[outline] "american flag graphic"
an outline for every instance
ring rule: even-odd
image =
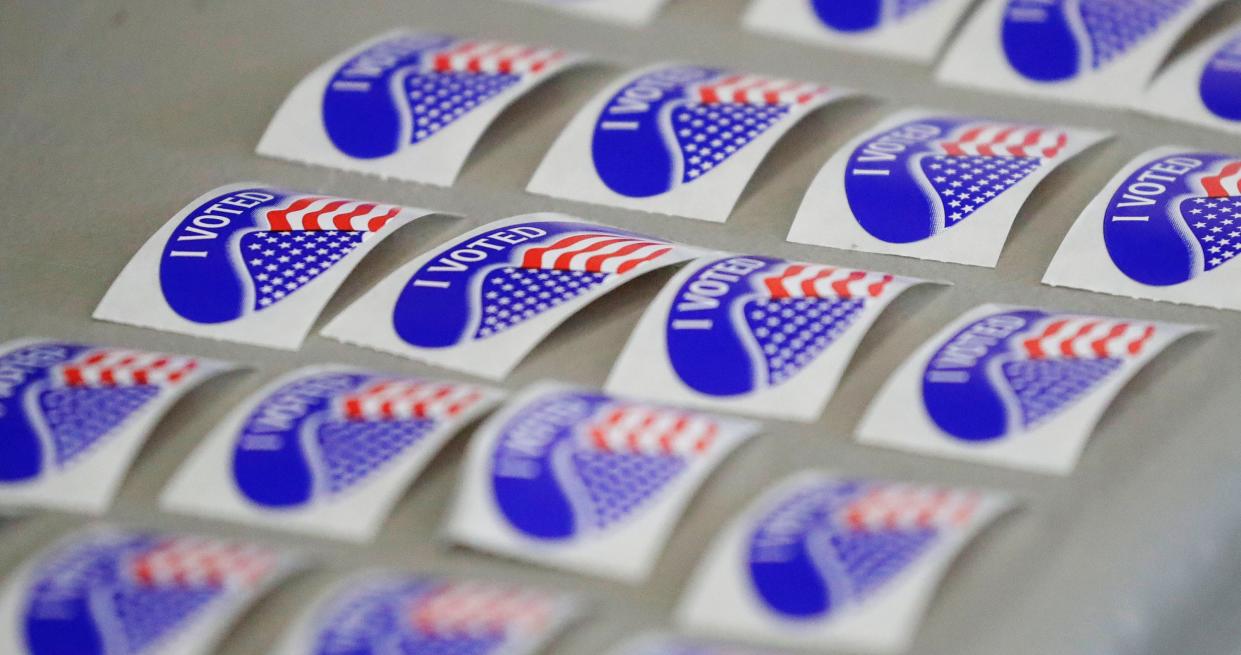
[[[135,581],[141,585],[154,587],[205,588],[229,590],[254,588],[270,576],[277,566],[278,557],[273,551],[256,545],[199,537],[167,537],[148,550],[135,554],[129,564],[129,571]]]
[[[369,234],[380,231],[402,211],[400,207],[327,196],[291,196],[283,207],[271,208],[257,213],[257,229],[244,234],[240,240],[240,254],[255,289],[253,309],[260,310],[272,306],[306,285],[343,259],[366,239]]]
[[[170,386],[182,381],[200,367],[198,360],[190,357],[121,349],[96,349],[57,367],[53,372],[53,379],[66,386],[102,388],[141,385],[159,385]]]
[[[1125,360],[1140,356],[1157,331],[1155,325],[1086,317],[1062,317],[1049,320],[1040,328],[1017,338],[1015,356],[1001,365],[1001,374],[1016,397],[1021,409],[1023,425],[1028,428],[1034,427],[1067,408],[1091,391],[1098,384],[1118,370]]]
[[[999,124],[997,125],[980,125],[969,128],[956,138],[938,143],[940,148],[948,155],[956,157],[964,156],[1003,157],[1031,157],[1054,158],[1067,146],[1069,136],[1065,132],[1050,130],[1044,128]]]
[[[860,496],[846,504],[836,516],[848,529],[865,532],[889,530],[921,530],[965,526],[974,518],[982,496],[976,491],[902,484],[885,484],[872,485]]]
[[[473,386],[417,380],[386,380],[368,386],[362,391],[345,396],[340,402],[342,414],[350,420],[367,421],[426,419],[449,419],[457,416],[476,404],[482,397],[481,391]]]
[[[588,292],[613,276],[627,273],[672,251],[674,246],[669,243],[640,237],[588,232],[564,236],[547,245],[529,247],[517,257],[517,265],[501,267],[487,273],[482,285],[482,318],[473,338],[478,339],[490,337]]]
[[[718,427],[715,421],[708,417],[693,413],[635,405],[622,405],[611,409],[588,425],[587,430],[591,444],[599,450],[610,453],[622,453],[651,456],[689,456],[706,453],[718,435]]]
[[[764,278],[762,282],[772,298],[778,299],[801,298],[879,298],[894,279],[892,275],[830,266],[797,263],[787,265],[780,271]]]
[[[544,593],[505,585],[479,582],[459,582],[444,584],[415,599],[409,610],[409,620],[416,630],[426,636],[442,639],[459,639],[533,636],[548,630],[556,620],[558,612],[555,599]]]
[[[1180,212],[1202,252],[1204,271],[1211,271],[1241,255],[1241,161],[1230,161],[1219,165],[1217,171],[1198,180],[1204,195],[1182,200],[1180,207]]]
[[[1193,0],[1079,0],[1081,16],[1091,42],[1092,52],[1092,67],[1098,70],[1154,34],[1162,25],[1173,19],[1182,11],[1190,7]]]

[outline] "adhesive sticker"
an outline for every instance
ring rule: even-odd
[[[495,390],[473,385],[380,374],[355,368],[315,366],[291,372],[258,391],[213,431],[168,485],[162,497],[162,506],[169,510],[360,541],[374,538],[394,503],[443,445],[461,428],[492,408],[502,394]]]
[[[1046,284],[1086,289],[1111,294],[1241,311],[1241,267],[1228,264],[1241,250],[1241,155],[1199,152],[1188,148],[1166,147],[1149,151],[1128,164],[1086,208],[1066,236],[1042,280]]]
[[[803,200],[787,239],[793,242],[994,268],[1019,210],[1041,182],[1061,164],[1108,137],[1103,133],[1073,128],[1032,125],[948,115],[917,108],[895,114],[839,151],[820,171]]]
[[[635,27],[649,23],[659,12],[668,0],[513,0],[555,9],[566,13]]]
[[[48,507],[99,514],[109,507],[134,457],[156,424],[183,394],[210,377],[227,370],[232,366],[201,358],[30,338],[0,345],[0,479],[0,505]]]
[[[215,652],[216,644],[251,603],[301,565],[299,559],[258,545],[194,536],[134,532],[111,528],[92,528],[72,535],[55,544],[13,576],[0,603],[0,652],[27,655],[202,655]]]
[[[625,643],[613,650],[608,655],[781,655],[770,650],[758,651],[729,646],[705,641],[666,635],[642,635]]]
[[[525,215],[490,223],[422,256],[403,266],[330,322],[322,332],[326,336],[493,379],[503,378],[552,330],[590,302],[643,273],[701,255],[697,249],[559,214],[542,213]]]
[[[816,44],[928,63],[935,57],[971,5],[974,0],[754,0],[743,21],[748,29],[779,36],[786,36]]]
[[[452,185],[478,139],[505,108],[546,79],[582,61],[582,57],[551,48],[453,37],[400,30],[377,37],[324,64],[300,82],[280,107],[256,149],[260,155],[440,186]]]
[[[765,256],[719,254],[706,256],[687,265],[667,285],[641,319],[606,384],[608,392],[688,406],[783,419],[815,421],[832,394],[859,343],[889,303],[920,280],[827,265],[794,262]]]
[[[1221,34],[1203,43],[1170,64],[1133,107],[1140,111],[1241,134],[1241,27]]]
[[[980,7],[949,50],[938,73],[941,82],[1105,106],[1131,106],[1183,33],[1221,0],[990,0]]]
[[[956,556],[986,525],[1012,505],[1007,496],[983,491],[844,478],[817,472],[806,472],[792,477],[764,494],[723,532],[698,569],[680,606],[679,621],[691,630],[765,642],[788,647],[893,653],[906,650],[943,575]]]
[[[814,83],[741,74],[720,69],[674,64],[662,64],[631,73],[593,99],[573,120],[556,141],[531,180],[527,191],[543,195],[724,223],[755,169],[781,136],[809,112],[850,94]]]
[[[412,655],[533,655],[577,617],[581,601],[575,596],[482,581],[456,581],[392,572],[371,572],[351,578],[327,593],[301,618],[276,651],[277,655],[385,655],[398,653]]]
[[[757,431],[757,424],[623,399],[588,390],[544,383],[519,394],[481,427],[472,440],[457,502],[447,528],[448,536],[458,543],[543,565],[635,583],[646,577],[690,498],[722,460]]]
[[[433,211],[276,189],[255,182],[216,188],[193,201],[154,234],[123,269],[96,309],[93,318],[185,334],[291,350],[298,348],[323,307],[351,271],[372,248],[396,229]]]
[[[983,305],[965,314],[930,340],[889,379],[862,419],[858,432],[858,442],[1065,476],[1072,471],[1096,423],[1127,382],[1168,345],[1198,328],[1184,325],[1052,312],[1029,308]]]

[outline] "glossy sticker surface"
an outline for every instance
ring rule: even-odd
[[[400,269],[343,312],[324,329],[324,335],[487,377],[502,378],[538,343],[561,322],[599,296],[645,272],[683,261],[698,254],[697,250],[655,238],[558,214],[533,214],[494,222],[421,256]]]
[[[860,442],[1050,473],[1069,474],[1098,419],[1130,378],[1169,344],[1195,328],[1172,324],[986,305],[969,312],[926,344],[890,379],[866,413],[857,431]]]
[[[808,471],[790,478],[764,494],[722,533],[692,579],[678,613],[682,624],[693,630],[793,647],[835,648],[868,652],[898,652],[906,649],[944,572],[961,548],[1011,503],[1005,496],[984,491],[845,478]]]
[[[1230,263],[1241,251],[1241,156],[1170,147],[1147,152],[1128,164],[1083,212],[1061,245],[1042,281],[1049,284],[1089,289],[1106,293],[1230,309],[1241,309],[1241,295],[1236,282],[1241,279],[1241,268]]]
[[[711,255],[690,263],[672,279],[644,315],[613,370],[606,387],[611,392],[697,407],[807,421],[814,420],[827,402],[859,342],[886,306],[906,289],[922,281],[880,273],[752,255]]]
[[[555,567],[636,582],[647,574],[685,505],[707,476],[730,452],[756,432],[755,424],[619,398],[590,391],[543,383],[519,395],[480,428],[472,442],[461,490],[447,531],[452,540],[484,550]]]
[[[474,385],[382,374],[347,367],[312,367],[287,374],[258,392],[214,431],[173,478],[161,501],[166,509],[357,540],[373,538],[394,502],[455,431],[492,407],[502,394],[494,390]]]
[[[402,31],[382,35],[324,64],[296,86],[274,117],[256,150],[262,155],[374,174],[387,178],[451,186],[477,140],[504,108],[546,79],[581,59],[558,49],[530,45]]]
[[[1233,29],[1203,42],[1185,54],[1172,61],[1134,105],[1134,109],[1158,116],[1184,121],[1241,134],[1241,29]]]
[[[763,156],[786,131],[809,112],[844,95],[820,84],[737,73],[715,68],[666,64],[631,73],[595,98],[577,115],[550,150],[527,187],[531,193],[713,221],[723,223]]]
[[[48,340],[23,340],[0,345],[0,494],[0,504],[42,506],[97,513],[105,510],[112,500],[134,456],[158,421],[185,392],[229,366],[202,358]]]
[[[1105,138],[1104,134],[1085,130],[946,115],[926,110],[910,110],[894,115],[841,150],[823,167],[805,196],[789,234],[789,241],[825,246],[983,266],[995,266],[1016,215],[1040,182],[1061,164]]]
[[[511,0],[558,10],[569,14],[631,26],[639,26],[651,22],[668,0]]]
[[[289,191],[258,184],[236,184],[212,190],[183,209],[149,239],[119,275],[95,311],[93,318],[206,337],[287,349],[297,349],[324,305],[349,273],[376,244],[404,224],[433,212],[373,202]]]

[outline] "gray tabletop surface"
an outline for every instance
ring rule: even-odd
[[[955,564],[929,610],[912,653],[942,655],[1232,652],[1241,641],[1237,546],[1241,541],[1241,396],[1241,314],[1043,287],[1039,280],[1063,235],[1096,190],[1130,157],[1161,143],[1241,151],[1241,139],[1120,111],[1099,110],[940,87],[924,67],[816,48],[745,33],[737,27],[745,0],[675,0],[651,26],[635,31],[496,0],[297,2],[290,0],[3,0],[0,8],[0,339],[37,335],[152,348],[241,361],[254,369],[212,382],[180,403],[151,435],[106,520],[132,525],[250,536],[320,554],[324,565],[284,585],[249,612],[220,648],[229,655],[264,654],[306,602],[327,584],[352,570],[378,566],[515,580],[583,592],[593,599],[592,614],[549,648],[552,654],[595,653],[643,628],[664,628],[690,572],[718,528],[760,490],[791,472],[814,466],[854,474],[1000,488],[1018,495],[1023,506],[977,540]],[[422,220],[387,240],[360,266],[321,316],[319,326],[402,262],[451,236],[500,217],[541,210],[561,211],[710,247],[857,266],[952,282],[952,287],[916,290],[896,303],[869,333],[823,417],[811,425],[768,421],[762,437],[726,462],[694,501],[647,583],[627,586],[515,563],[445,545],[438,537],[467,438],[456,439],[404,496],[374,544],[355,546],[161,513],[155,499],[166,480],[218,418],[266,379],[303,364],[339,362],[409,373],[444,373],[412,362],[312,336],[297,353],[261,349],[93,321],[89,315],[111,281],[146,238],[189,200],[215,185],[261,179],[291,187],[442,209],[467,218]],[[982,302],[1020,303],[1078,311],[1212,325],[1214,332],[1177,343],[1131,383],[1102,421],[1074,474],[1049,477],[859,446],[850,439],[862,412],[885,378],[928,336],[964,311]],[[1118,138],[1057,170],[1025,204],[995,270],[793,245],[783,239],[802,194],[820,165],[845,141],[887,113],[910,104],[1116,131]],[[727,224],[720,225],[535,197],[523,191],[541,156],[578,107],[623,69],[661,59],[703,62],[854,87],[874,95],[817,112],[793,130],[761,165]],[[435,188],[259,158],[253,148],[275,109],[297,80],[323,61],[364,38],[400,25],[548,44],[594,53],[604,63],[559,77],[516,104],[486,133],[454,188]],[[614,292],[559,329],[503,384],[512,390],[546,377],[600,386],[641,311],[669,275],[658,272]],[[41,546],[91,519],[43,511],[0,527],[0,573],[7,572]],[[1214,12],[1189,43],[1241,17],[1241,5]]]

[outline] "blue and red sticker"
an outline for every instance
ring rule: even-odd
[[[551,213],[506,219],[477,229],[407,264],[342,313],[323,330],[325,335],[488,377],[503,377],[559,323],[599,296],[643,273],[693,257],[697,250],[656,238]],[[388,317],[385,323],[374,320],[378,316]]]
[[[830,397],[857,344],[883,309],[906,289],[921,281],[882,273],[754,255],[714,255],[697,260],[678,273],[644,315],[609,379],[608,389],[616,393],[758,415],[813,420]]]
[[[299,370],[272,383],[212,434],[178,474],[164,494],[164,504],[172,509],[358,539],[373,536],[391,504],[457,429],[491,407],[500,397],[496,391],[475,385],[418,378],[388,376],[356,369],[317,367]]]
[[[213,190],[186,207],[149,240],[118,277],[95,312],[95,318],[273,347],[296,348],[339,284],[374,245],[401,226],[431,212],[374,202],[294,192],[258,185],[239,184]]]
[[[0,503],[45,505],[89,511],[101,511],[108,506],[131,460],[153,426],[182,393],[226,367],[218,363],[193,357],[46,340],[30,340],[5,344],[0,355],[0,434]]]
[[[258,147],[259,154],[377,174],[385,177],[450,186],[477,140],[504,108],[543,80],[581,59],[558,49],[521,44],[403,31],[381,36],[322,66],[299,84],[278,111]]]
[[[1232,29],[1205,41],[1170,63],[1134,105],[1134,109],[1159,116],[1225,130],[1241,134],[1241,29]]]
[[[482,581],[455,581],[410,575],[371,575],[350,580],[325,596],[284,641],[278,655],[385,655],[390,653],[488,655],[530,655],[554,636],[578,613],[577,600],[571,596]]]
[[[1104,138],[1102,134],[1076,129],[947,116],[920,110],[900,112],[854,142],[825,165],[807,193],[789,234],[790,241],[994,267],[1016,214],[1037,185],[1060,164]]]
[[[763,156],[785,131],[809,112],[842,95],[820,84],[737,73],[717,68],[680,65],[663,65],[634,73],[597,97],[573,120],[546,157],[528,186],[534,193],[723,222]]]
[[[0,642],[8,641],[5,652],[39,655],[142,655],[173,652],[194,655],[208,653],[250,602],[290,571],[292,560],[263,546],[191,536],[169,535],[102,528],[78,533],[55,545],[35,559],[10,589],[20,633],[0,636]]]
[[[636,580],[648,573],[683,507],[714,467],[756,430],[750,423],[554,385],[540,385],[515,399],[480,429],[472,445],[462,491],[448,531],[455,540],[485,550],[606,577]]]
[[[693,629],[799,647],[839,647],[854,650],[904,650],[945,568],[973,536],[1010,504],[1005,496],[982,491],[838,477],[808,472],[794,477],[763,495],[723,533],[700,567],[681,605],[681,619]],[[881,624],[862,617],[883,615]]]
[[[1049,312],[1045,310],[983,306],[967,314],[931,341],[892,378],[867,413],[858,431],[861,442],[911,449],[1052,473],[1070,472],[1096,421],[1127,381],[1172,341],[1192,329],[1185,326],[1144,321]],[[906,407],[911,394],[920,406]]]

